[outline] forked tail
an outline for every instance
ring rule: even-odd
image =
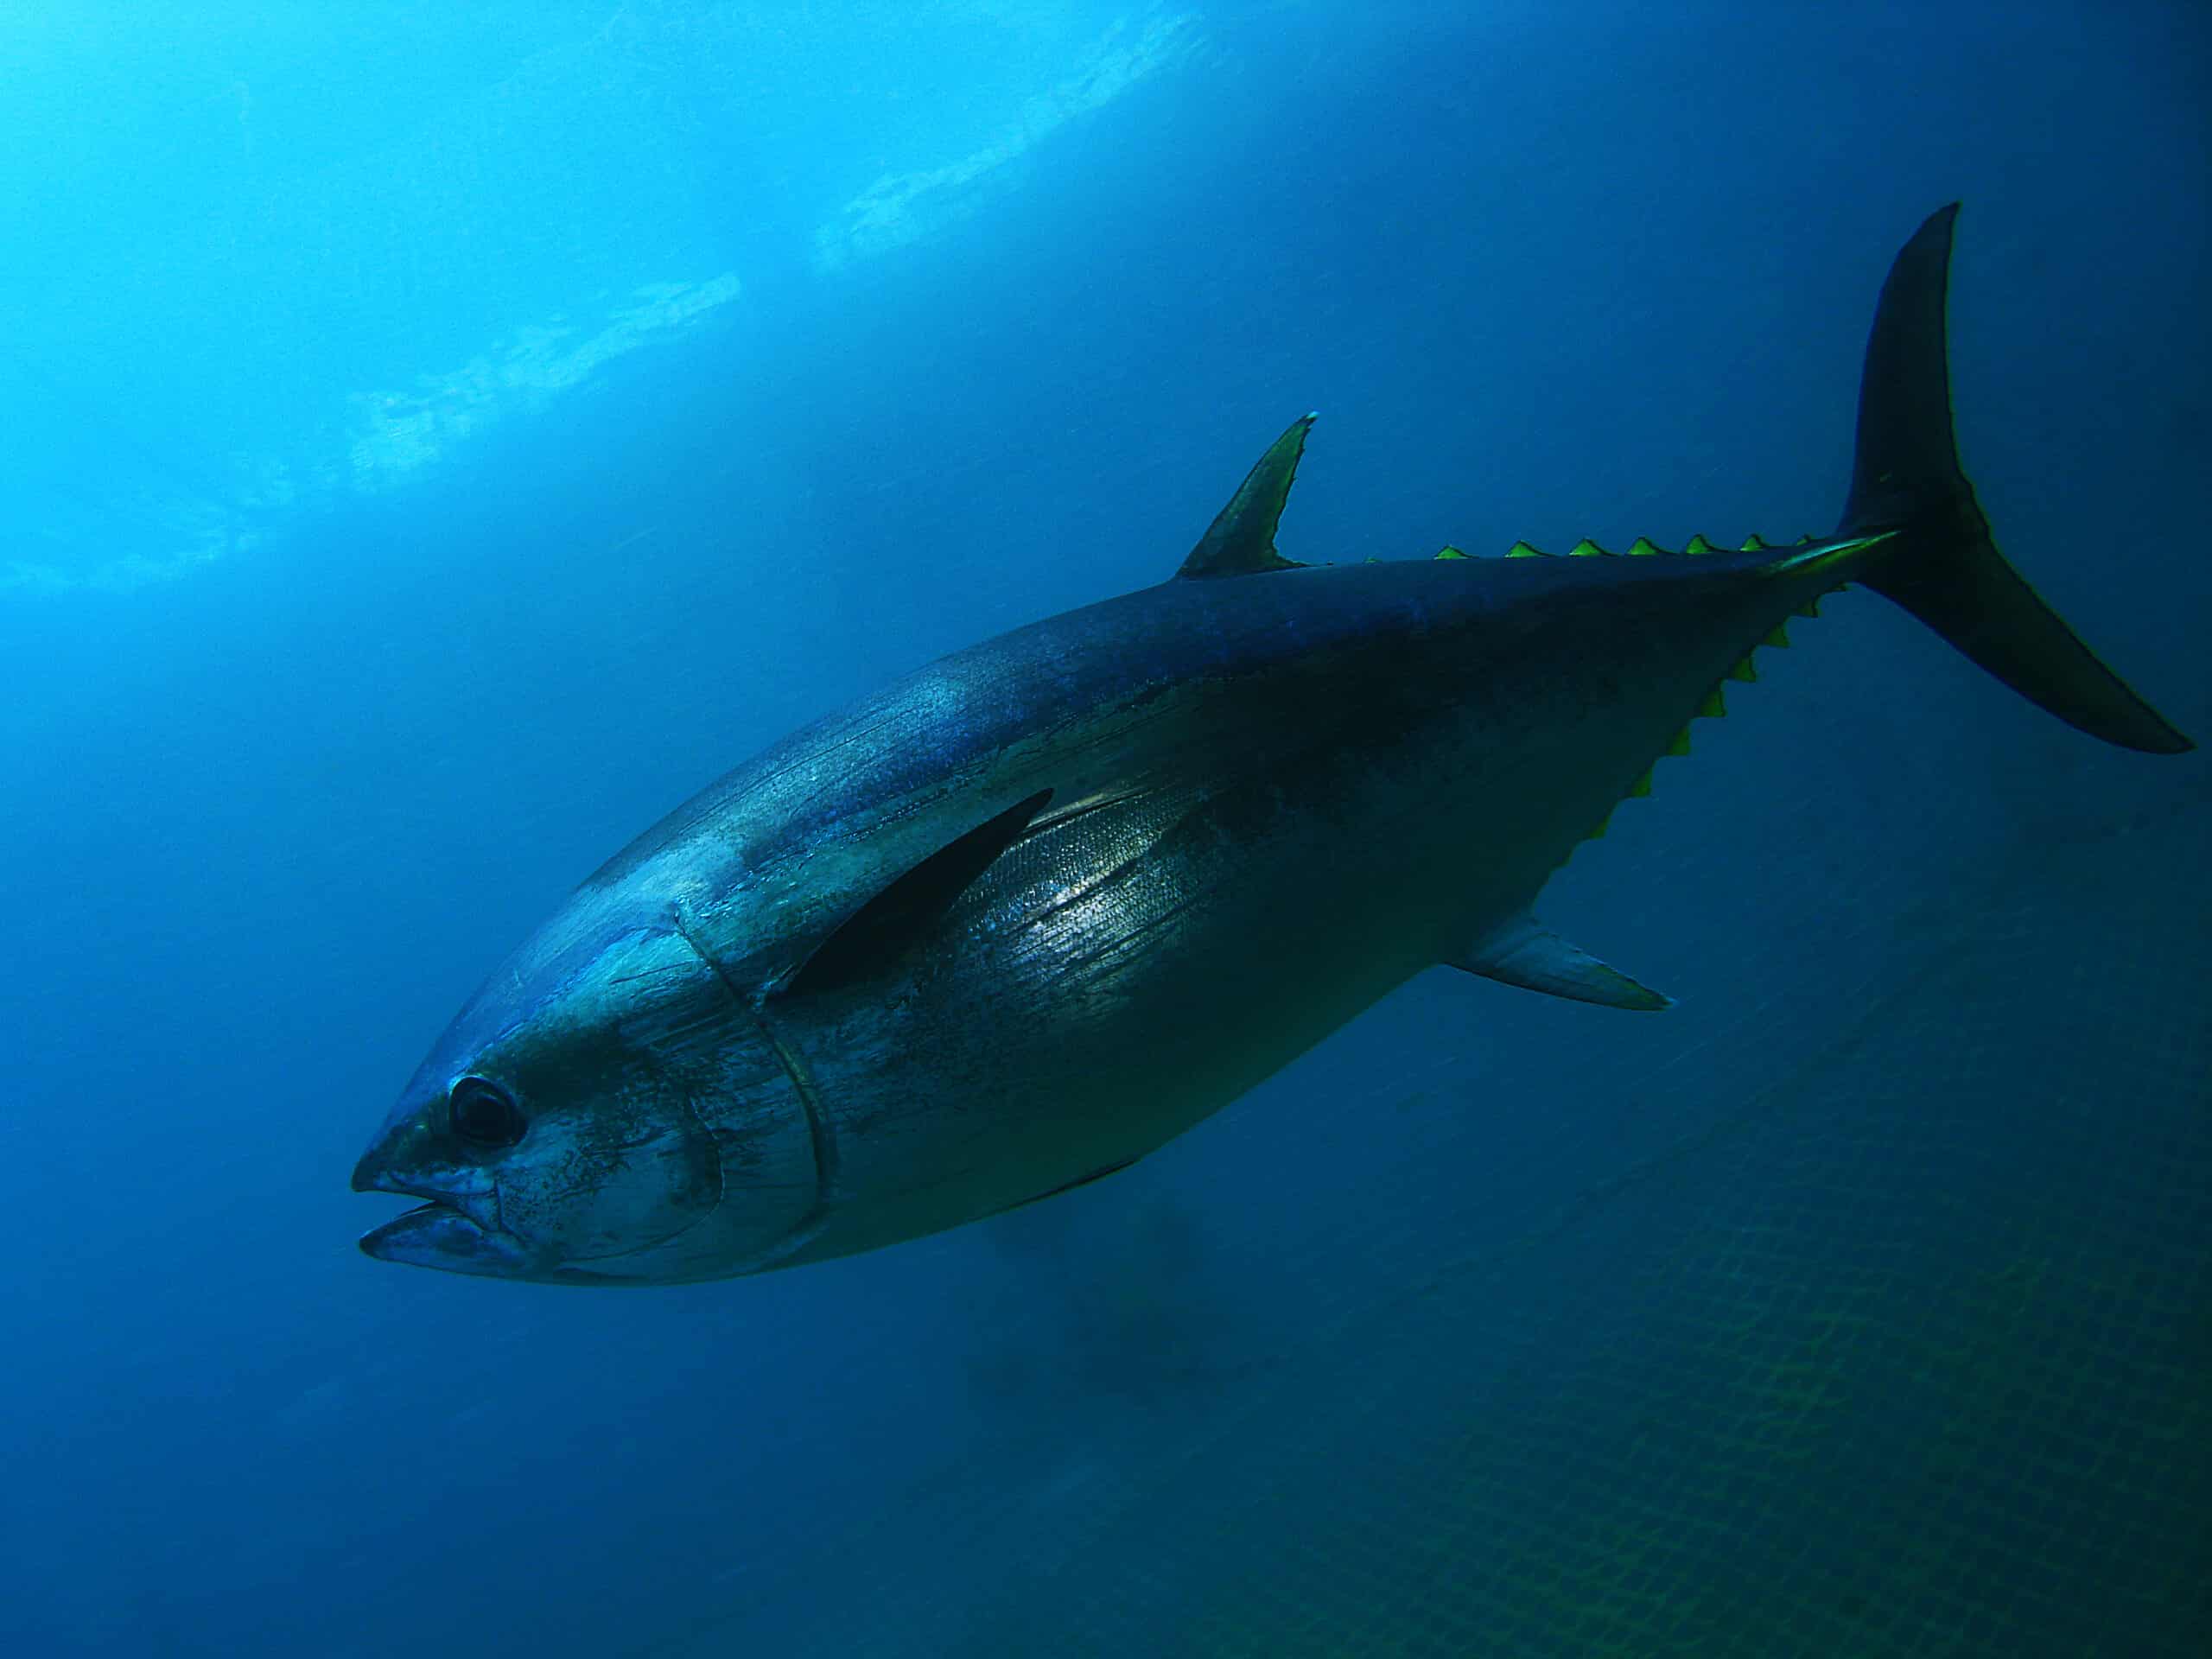
[[[1957,460],[1948,382],[1946,312],[1948,265],[1957,203],[1933,213],[1900,251],[1884,285],[1868,345],[1862,378],[1853,478],[1838,535],[1898,532],[1853,576],[1910,612],[1985,670],[2062,720],[2117,746],[2146,752],[2175,753],[2195,747],[2095,656],[2004,558]]]

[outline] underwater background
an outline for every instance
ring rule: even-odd
[[[1827,531],[1845,493],[1859,349],[1889,257],[1929,210],[1963,197],[1951,307],[1961,446],[2001,542],[2032,582],[2184,731],[2212,733],[2205,517],[2212,18],[2196,3],[56,3],[0,11],[0,1647],[13,1655],[2148,1655],[2191,1653],[2212,1619],[2212,786],[2204,761],[2115,752],[2043,716],[1877,598],[1839,596],[1553,884],[1547,920],[1680,1001],[1647,1020],[1433,972],[1140,1167],[1046,1205],[892,1250],[758,1279],[622,1294],[469,1280],[369,1262],[353,1241],[396,1206],[346,1191],[351,1165],[448,1015],[580,876],[696,787],[785,730],[938,652],[1167,575],[1287,419],[1321,410],[1281,544],[1304,561]]]

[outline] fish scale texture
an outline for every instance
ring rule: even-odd
[[[2072,835],[2023,837],[1939,885],[1904,878],[1834,925],[1865,948],[1816,1007],[1783,993],[1683,1062],[1638,1069],[1593,1053],[1558,1077],[1486,1077],[1496,1093],[1627,1091],[1646,1135],[1577,1135],[1565,1106],[1554,1135],[1517,1142],[1522,1205],[1467,1214],[1464,1249],[1435,1253],[1433,1220],[1380,1205],[1325,1246],[1372,1271],[1328,1274],[1334,1297],[1205,1389],[1124,1418],[1073,1465],[1046,1437],[1015,1453],[1040,1471],[1027,1491],[979,1473],[861,1519],[730,1615],[648,1650],[664,1659],[751,1651],[766,1630],[839,1655],[1159,1655],[1164,1659],[1370,1656],[2181,1656],[2212,1618],[2198,1548],[2212,1503],[2212,971],[2204,951],[2201,798]],[[1452,1090],[1459,1060],[1427,1052],[1337,1111],[1348,1117]],[[1495,1156],[1482,1113],[1445,1110],[1426,1120],[1431,1160]],[[2148,869],[2200,883],[2186,899],[2141,878]],[[1276,1241],[1287,1274],[1314,1243]],[[2097,939],[2128,942],[2122,957],[2082,951]],[[868,1561],[864,1596],[843,1575]]]

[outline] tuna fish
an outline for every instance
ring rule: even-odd
[[[1548,931],[1534,914],[1547,879],[1686,738],[1789,620],[1848,582],[1886,595],[2033,703],[2107,743],[2160,753],[2191,745],[2094,657],[2001,556],[1955,454],[1945,330],[1954,206],[1931,216],[1898,256],[1882,293],[1864,367],[1854,477],[1835,533],[1789,546],[1573,548],[1570,553],[1305,566],[1279,554],[1274,535],[1313,417],[1296,421],[1255,466],[1171,581],[1005,633],[944,658],[783,741],[706,789],[605,864],[494,972],[433,1047],[354,1172],[354,1186],[425,1200],[362,1238],[371,1256],[469,1274],[579,1285],[695,1281],[821,1261],[953,1227],[1097,1179],[1155,1151],[1425,969],[1443,964],[1531,990],[1624,1009],[1659,1009],[1667,999]]]

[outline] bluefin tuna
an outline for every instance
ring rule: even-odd
[[[1169,582],[1020,628],[945,658],[776,744],[680,807],[604,865],[495,971],[436,1042],[357,1166],[354,1186],[423,1200],[360,1241],[374,1258],[514,1280],[600,1285],[695,1281],[818,1262],[951,1228],[1096,1180],[1160,1148],[1422,970],[1441,964],[1537,992],[1640,1011],[1668,1000],[1545,928],[1535,911],[1548,879],[1751,671],[1751,653],[1846,583],[1885,594],[2031,702],[2106,742],[2158,753],[2191,745],[2100,662],[2002,557],[1955,455],[1945,329],[1955,204],[1930,217],[1897,257],[1881,293],[1862,374],[1854,475],[1834,534],[1785,546],[1574,548],[1567,554],[1300,565],[1277,552],[1275,533],[1313,418],[1300,419],[1268,449]]]

